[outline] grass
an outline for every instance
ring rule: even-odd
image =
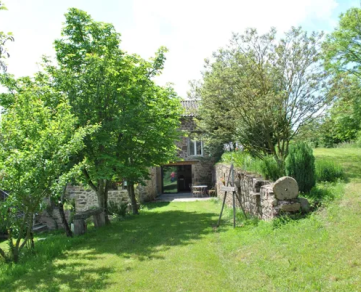
[[[281,218],[271,222],[264,222],[253,219],[245,221],[239,213],[236,230],[231,227],[231,209],[226,211],[220,228],[214,228],[220,208],[219,202],[208,201],[148,204],[139,215],[97,230],[92,229],[84,236],[69,240],[60,234],[48,234],[45,240],[36,243],[36,254],[27,256],[21,265],[5,266],[0,264],[0,290],[7,291],[205,291],[358,291],[361,286],[361,193],[361,149],[315,149],[316,160],[333,160],[341,164],[348,179],[347,183],[338,182],[322,186],[333,196],[326,208],[322,208],[307,217],[296,220]]]

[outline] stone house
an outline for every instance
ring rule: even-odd
[[[146,186],[139,188],[141,196],[143,194],[142,200],[147,201],[153,200],[159,195],[163,193],[178,193],[191,192],[191,185],[201,184],[210,187],[214,186],[214,178],[213,167],[214,163],[211,158],[206,152],[204,148],[204,142],[195,134],[200,134],[196,129],[196,124],[194,120],[198,107],[197,100],[183,100],[181,102],[184,109],[184,113],[181,118],[181,125],[180,130],[187,135],[181,137],[180,141],[176,143],[178,150],[178,155],[179,160],[171,162],[168,164],[157,167],[150,168],[150,180],[146,182]]]
[[[214,185],[213,162],[204,149],[204,142],[194,137],[197,132],[194,119],[198,106],[197,100],[183,100],[181,102],[184,109],[184,114],[180,117],[181,123],[180,131],[184,132],[187,136],[182,136],[180,140],[176,144],[178,148],[178,154],[179,160],[168,163],[170,164],[149,168],[149,180],[145,181],[145,185],[139,185],[136,189],[136,194],[140,202],[154,201],[156,197],[163,193],[182,193],[191,191],[190,186],[193,184],[199,184],[206,185],[210,187]],[[90,189],[85,189],[80,186],[68,186],[68,196],[74,199],[77,211],[84,211],[89,209],[98,205],[97,198],[95,192]],[[128,195],[126,190],[121,187],[109,190],[108,199],[117,203],[128,200]]]

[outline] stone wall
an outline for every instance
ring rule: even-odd
[[[180,140],[176,142],[176,145],[178,149],[177,157],[178,157],[183,160],[187,161],[188,160],[194,160],[195,157],[189,155],[188,146],[189,137],[183,136],[182,136]],[[193,134],[191,133],[195,133],[196,125],[193,119],[193,117],[183,117],[181,120],[181,125],[180,130],[188,135],[188,136]]]
[[[61,221],[60,213],[58,207],[54,207],[53,209],[44,210],[36,219],[37,222],[45,225],[51,230],[60,229],[64,229],[64,227]],[[70,211],[68,210],[64,210],[65,216],[68,223],[71,223],[69,222],[70,216]]]
[[[206,151],[203,152],[203,156],[190,156],[188,151],[189,141],[189,137],[196,133],[196,125],[193,117],[183,117],[181,120],[181,130],[189,135],[186,137],[182,137],[180,141],[176,143],[178,149],[178,156],[181,160],[185,162],[189,161],[192,166],[192,184],[202,184],[210,186],[213,184],[212,175],[214,163],[213,161]]]
[[[297,183],[294,179],[287,177],[281,178],[275,182],[265,180],[259,175],[248,173],[238,168],[234,168],[234,172],[236,192],[237,195],[236,202],[237,207],[243,207],[246,212],[263,220],[269,220],[286,213],[299,212],[301,211],[301,200],[306,200],[304,199],[298,198],[298,188]],[[216,172],[216,179],[217,195],[222,201],[225,193],[219,189],[223,186],[223,181],[227,181],[229,174],[230,166],[225,164],[218,164],[215,166]],[[228,206],[232,206],[232,193],[227,193],[226,203]],[[291,182],[292,186],[288,186],[284,187],[284,183],[288,183]]]
[[[75,204],[76,212],[82,212],[90,209],[94,207],[99,207],[96,193],[92,190],[81,186],[67,186],[67,196],[71,199],[75,199]],[[108,190],[108,201],[114,202],[118,204],[122,202],[129,202],[128,193],[126,189],[120,189],[120,186],[118,190]],[[135,189],[136,196],[139,196],[139,190]]]
[[[137,188],[137,190],[139,194],[139,199],[141,203],[145,202],[154,201],[157,196],[161,191],[160,192],[159,181],[158,176],[161,177],[160,168],[155,167],[151,167],[150,169],[149,167],[149,180],[146,180],[144,185],[139,184]]]

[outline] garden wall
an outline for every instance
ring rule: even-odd
[[[237,207],[243,207],[245,212],[264,220],[269,220],[286,213],[293,213],[301,211],[301,204],[303,199],[298,199],[298,189],[297,182],[292,178],[287,177],[281,178],[275,182],[265,180],[259,175],[248,173],[239,168],[234,169],[235,184],[237,197],[236,202]],[[222,201],[225,193],[220,189],[224,180],[226,183],[229,175],[230,165],[222,164],[218,164],[215,166],[216,172],[216,179],[217,195]],[[232,206],[232,193],[227,193],[226,203],[228,206]]]
[[[61,221],[60,213],[58,207],[54,207],[53,209],[47,208],[47,210],[45,210],[36,218],[36,222],[39,223],[46,225],[48,229],[52,230],[59,229],[63,229],[64,227]],[[69,222],[70,216],[70,211],[68,210],[64,210],[65,215],[67,222]]]

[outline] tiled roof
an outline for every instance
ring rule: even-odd
[[[191,117],[196,116],[199,104],[199,100],[181,100],[182,108],[183,106],[184,110],[183,116],[189,116]]]

